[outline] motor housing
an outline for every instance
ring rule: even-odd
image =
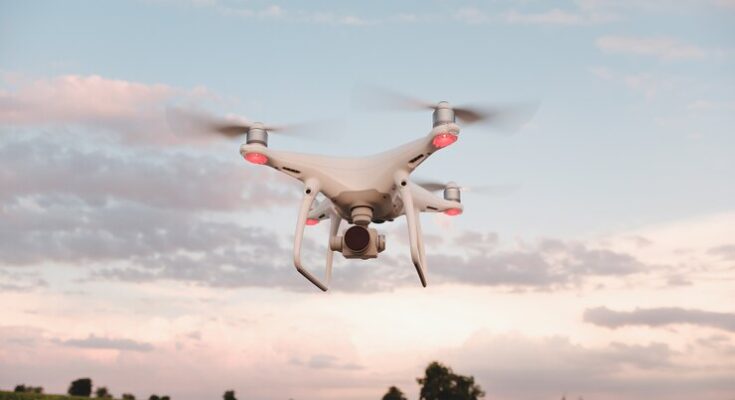
[[[268,147],[268,133],[262,123],[256,122],[248,129],[246,137],[246,144],[260,144],[264,146],[264,147]]]

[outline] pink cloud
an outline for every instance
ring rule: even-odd
[[[67,75],[54,78],[21,82],[15,90],[0,90],[0,121],[13,124],[36,124],[66,122],[84,122],[104,120],[121,120],[137,116],[143,111],[158,107],[165,101],[171,98],[177,91],[169,86],[158,84],[149,85],[121,80],[108,79],[95,75],[88,76]]]

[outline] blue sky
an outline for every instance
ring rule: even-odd
[[[295,121],[332,118],[341,120],[340,145],[308,142],[278,143],[282,147],[335,154],[358,154],[382,150],[426,132],[428,115],[365,114],[352,111],[349,102],[356,84],[378,84],[430,99],[446,99],[456,103],[469,102],[540,101],[541,107],[533,122],[534,129],[512,138],[485,136],[469,128],[463,138],[464,148],[426,166],[426,174],[478,184],[498,182],[522,185],[523,191],[509,199],[500,199],[490,220],[513,214],[515,219],[499,221],[524,233],[559,232],[565,234],[597,231],[614,222],[632,225],[727,209],[734,195],[732,185],[725,185],[734,164],[727,157],[732,146],[731,113],[689,110],[694,101],[726,102],[733,87],[733,65],[730,50],[732,17],[726,7],[704,7],[695,3],[598,6],[562,2],[552,7],[539,2],[510,2],[469,3],[445,2],[355,5],[313,2],[306,5],[280,5],[264,2],[198,4],[159,2],[18,3],[6,6],[3,17],[3,69],[35,75],[90,74],[151,84],[160,83],[183,88],[202,86],[235,101],[223,110],[270,121]],[[681,46],[695,46],[707,55],[682,58],[602,51],[595,41],[603,36],[667,37]],[[552,9],[583,19],[578,24],[503,22],[508,13],[542,14]],[[479,171],[461,167],[474,158],[487,158],[488,168]],[[537,207],[539,198],[555,206],[555,217]],[[632,89],[623,81],[639,76],[639,88]],[[615,78],[599,79],[595,70],[609,71]],[[357,22],[332,22],[351,17]]]
[[[380,372],[380,363],[396,357],[409,342],[411,353],[388,371],[404,377],[405,392],[416,391],[411,381],[428,357],[445,358],[478,377],[503,398],[553,397],[576,385],[603,398],[641,398],[643,392],[665,394],[665,384],[656,385],[643,364],[612,365],[631,349],[671,351],[657,373],[678,366],[692,374],[681,394],[716,399],[720,392],[706,390],[684,344],[706,340],[733,351],[733,330],[686,325],[692,308],[712,318],[733,318],[731,282],[735,157],[735,5],[732,1],[590,0],[547,2],[530,0],[361,2],[181,1],[0,1],[0,158],[4,247],[0,245],[0,301],[16,303],[0,334],[10,344],[18,331],[35,338],[34,350],[54,355],[29,357],[26,375],[10,374],[23,347],[0,353],[0,388],[23,378],[60,388],[68,381],[55,365],[69,359],[73,345],[90,338],[84,365],[131,391],[161,390],[151,382],[127,383],[111,371],[134,374],[139,362],[176,354],[180,346],[198,348],[182,365],[226,354],[223,342],[264,357],[263,371],[292,368],[297,377],[326,379],[319,391],[296,379],[277,390],[255,390],[251,380],[235,378],[239,361],[212,369],[231,379],[180,389],[177,398],[197,398],[226,384],[263,398],[376,398],[391,380]],[[506,184],[518,189],[499,197],[466,192],[462,217],[424,216],[430,241],[430,288],[419,292],[411,279],[402,221],[385,227],[389,242],[385,258],[363,264],[343,263],[335,271],[337,293],[317,298],[288,266],[298,184],[242,162],[236,140],[194,145],[172,139],[163,114],[167,105],[186,103],[269,122],[331,121],[325,138],[271,137],[271,148],[348,156],[381,151],[428,133],[430,113],[376,113],[355,109],[352,97],[364,85],[378,85],[433,101],[494,104],[539,103],[537,114],[513,135],[478,127],[465,127],[458,142],[421,166],[415,176],[473,185]],[[506,372],[485,368],[471,354],[499,354],[506,345],[523,352],[568,346],[568,353],[600,368],[589,386],[574,380],[575,370],[562,365],[553,386],[515,387]],[[414,315],[415,330],[431,329],[437,318],[420,311],[425,303],[440,310],[467,307],[464,322],[413,344],[395,332],[371,332],[369,324],[396,323],[396,317],[374,311],[387,304]],[[601,307],[622,313],[681,308],[674,332],[652,325],[613,329],[585,320],[585,311]],[[130,305],[150,298],[160,303],[178,297],[189,292],[193,300],[147,310],[140,329],[123,336],[111,328],[130,325]],[[110,317],[92,311],[87,317],[110,322],[63,332],[48,325],[79,323],[70,309],[91,300],[120,313]],[[311,311],[334,320],[339,332],[323,332],[289,309],[288,300],[314,305]],[[537,303],[549,304],[568,325],[566,329],[543,329]],[[285,334],[290,323],[316,337],[303,354]],[[239,324],[238,309],[251,321],[240,338],[227,332],[221,324]],[[732,378],[733,364],[709,352],[703,357]],[[334,304],[338,301],[368,314],[359,322]],[[192,370],[174,367],[164,382],[194,376]],[[471,312],[490,308],[500,317],[473,319]],[[274,319],[257,311],[256,303],[286,318]],[[355,383],[342,388],[330,386],[329,377]],[[209,320],[216,306],[225,310],[220,323]],[[326,340],[341,344],[334,352],[321,350]],[[502,299],[509,307],[501,312],[492,306]],[[127,350],[125,339],[144,346]],[[516,320],[518,312],[530,312],[528,320]],[[321,246],[311,259],[321,263]]]

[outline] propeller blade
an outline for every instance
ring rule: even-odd
[[[209,135],[215,133],[231,138],[239,136],[246,133],[252,125],[252,123],[240,117],[219,118],[210,113],[200,109],[177,107],[167,107],[166,112],[167,120],[170,128],[175,132],[186,135],[195,136]]]
[[[464,186],[456,186],[462,191],[494,196],[507,195],[517,191],[520,187],[518,185],[504,184],[498,184],[494,185]],[[453,182],[445,183],[434,181],[417,181],[416,184],[429,191],[435,192],[444,190],[445,188],[455,186]]]
[[[436,104],[405,95],[389,89],[384,88],[377,86],[370,85],[357,87],[353,92],[353,106],[373,111],[413,111],[431,109],[435,108]]]
[[[217,134],[229,138],[236,138],[245,134],[258,124],[236,115],[231,115],[224,117],[218,117],[201,109],[176,107],[170,107],[166,109],[168,125],[174,131],[181,134],[201,137],[205,135]],[[326,131],[325,122],[312,122],[308,123],[273,125],[267,124],[260,126],[270,133],[276,132],[283,134],[298,136],[307,131],[310,137],[322,135]]]
[[[482,105],[471,105],[452,107],[456,118],[466,125],[486,123],[492,127],[507,131],[515,131],[532,118],[538,108],[538,104],[529,103],[527,104],[501,105],[492,106]],[[364,86],[355,90],[353,96],[353,104],[365,109],[376,111],[388,111],[405,110],[409,111],[426,110],[433,110],[437,108],[438,103],[426,101],[402,94],[389,89],[373,86]]]
[[[468,125],[472,124],[485,125],[505,131],[515,132],[532,119],[539,107],[538,103],[520,103],[514,104],[488,106],[464,106],[454,108],[455,115],[459,120]]]
[[[492,116],[497,114],[497,111],[493,110],[488,110],[482,111],[469,108],[454,108],[454,112],[456,117],[466,124],[471,124],[490,119]]]
[[[416,182],[418,185],[429,191],[434,192],[443,190],[447,187],[444,183],[432,182]]]
[[[485,195],[496,196],[502,196],[509,195],[516,192],[520,189],[520,185],[506,184],[497,184],[495,185],[486,185],[466,187],[461,187],[462,191],[467,192],[471,192]]]

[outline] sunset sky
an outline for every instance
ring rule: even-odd
[[[473,375],[491,399],[675,399],[735,400],[735,2],[731,0],[584,0],[555,2],[531,0],[330,1],[284,2],[235,0],[45,1],[0,1],[0,391],[22,383],[62,394],[74,378],[89,377],[115,394],[170,394],[173,400],[218,399],[229,388],[242,400],[379,400],[391,384],[418,399],[417,378],[429,362],[439,359],[461,374]],[[293,269],[292,245],[301,183],[241,160],[238,140],[192,138],[171,130],[165,109],[183,105],[275,123],[320,122],[323,131],[270,137],[270,148],[344,156],[374,154],[427,134],[431,128],[431,112],[372,113],[355,107],[355,92],[376,84],[433,101],[490,104],[539,104],[538,112],[515,133],[467,126],[457,143],[433,156],[413,174],[417,178],[502,187],[497,193],[466,192],[462,216],[422,215],[428,259],[428,287],[422,289],[410,260],[404,219],[375,227],[387,236],[387,250],[375,261],[347,261],[337,254],[331,290],[322,294]],[[306,264],[321,275],[328,232],[323,223],[307,230]]]

